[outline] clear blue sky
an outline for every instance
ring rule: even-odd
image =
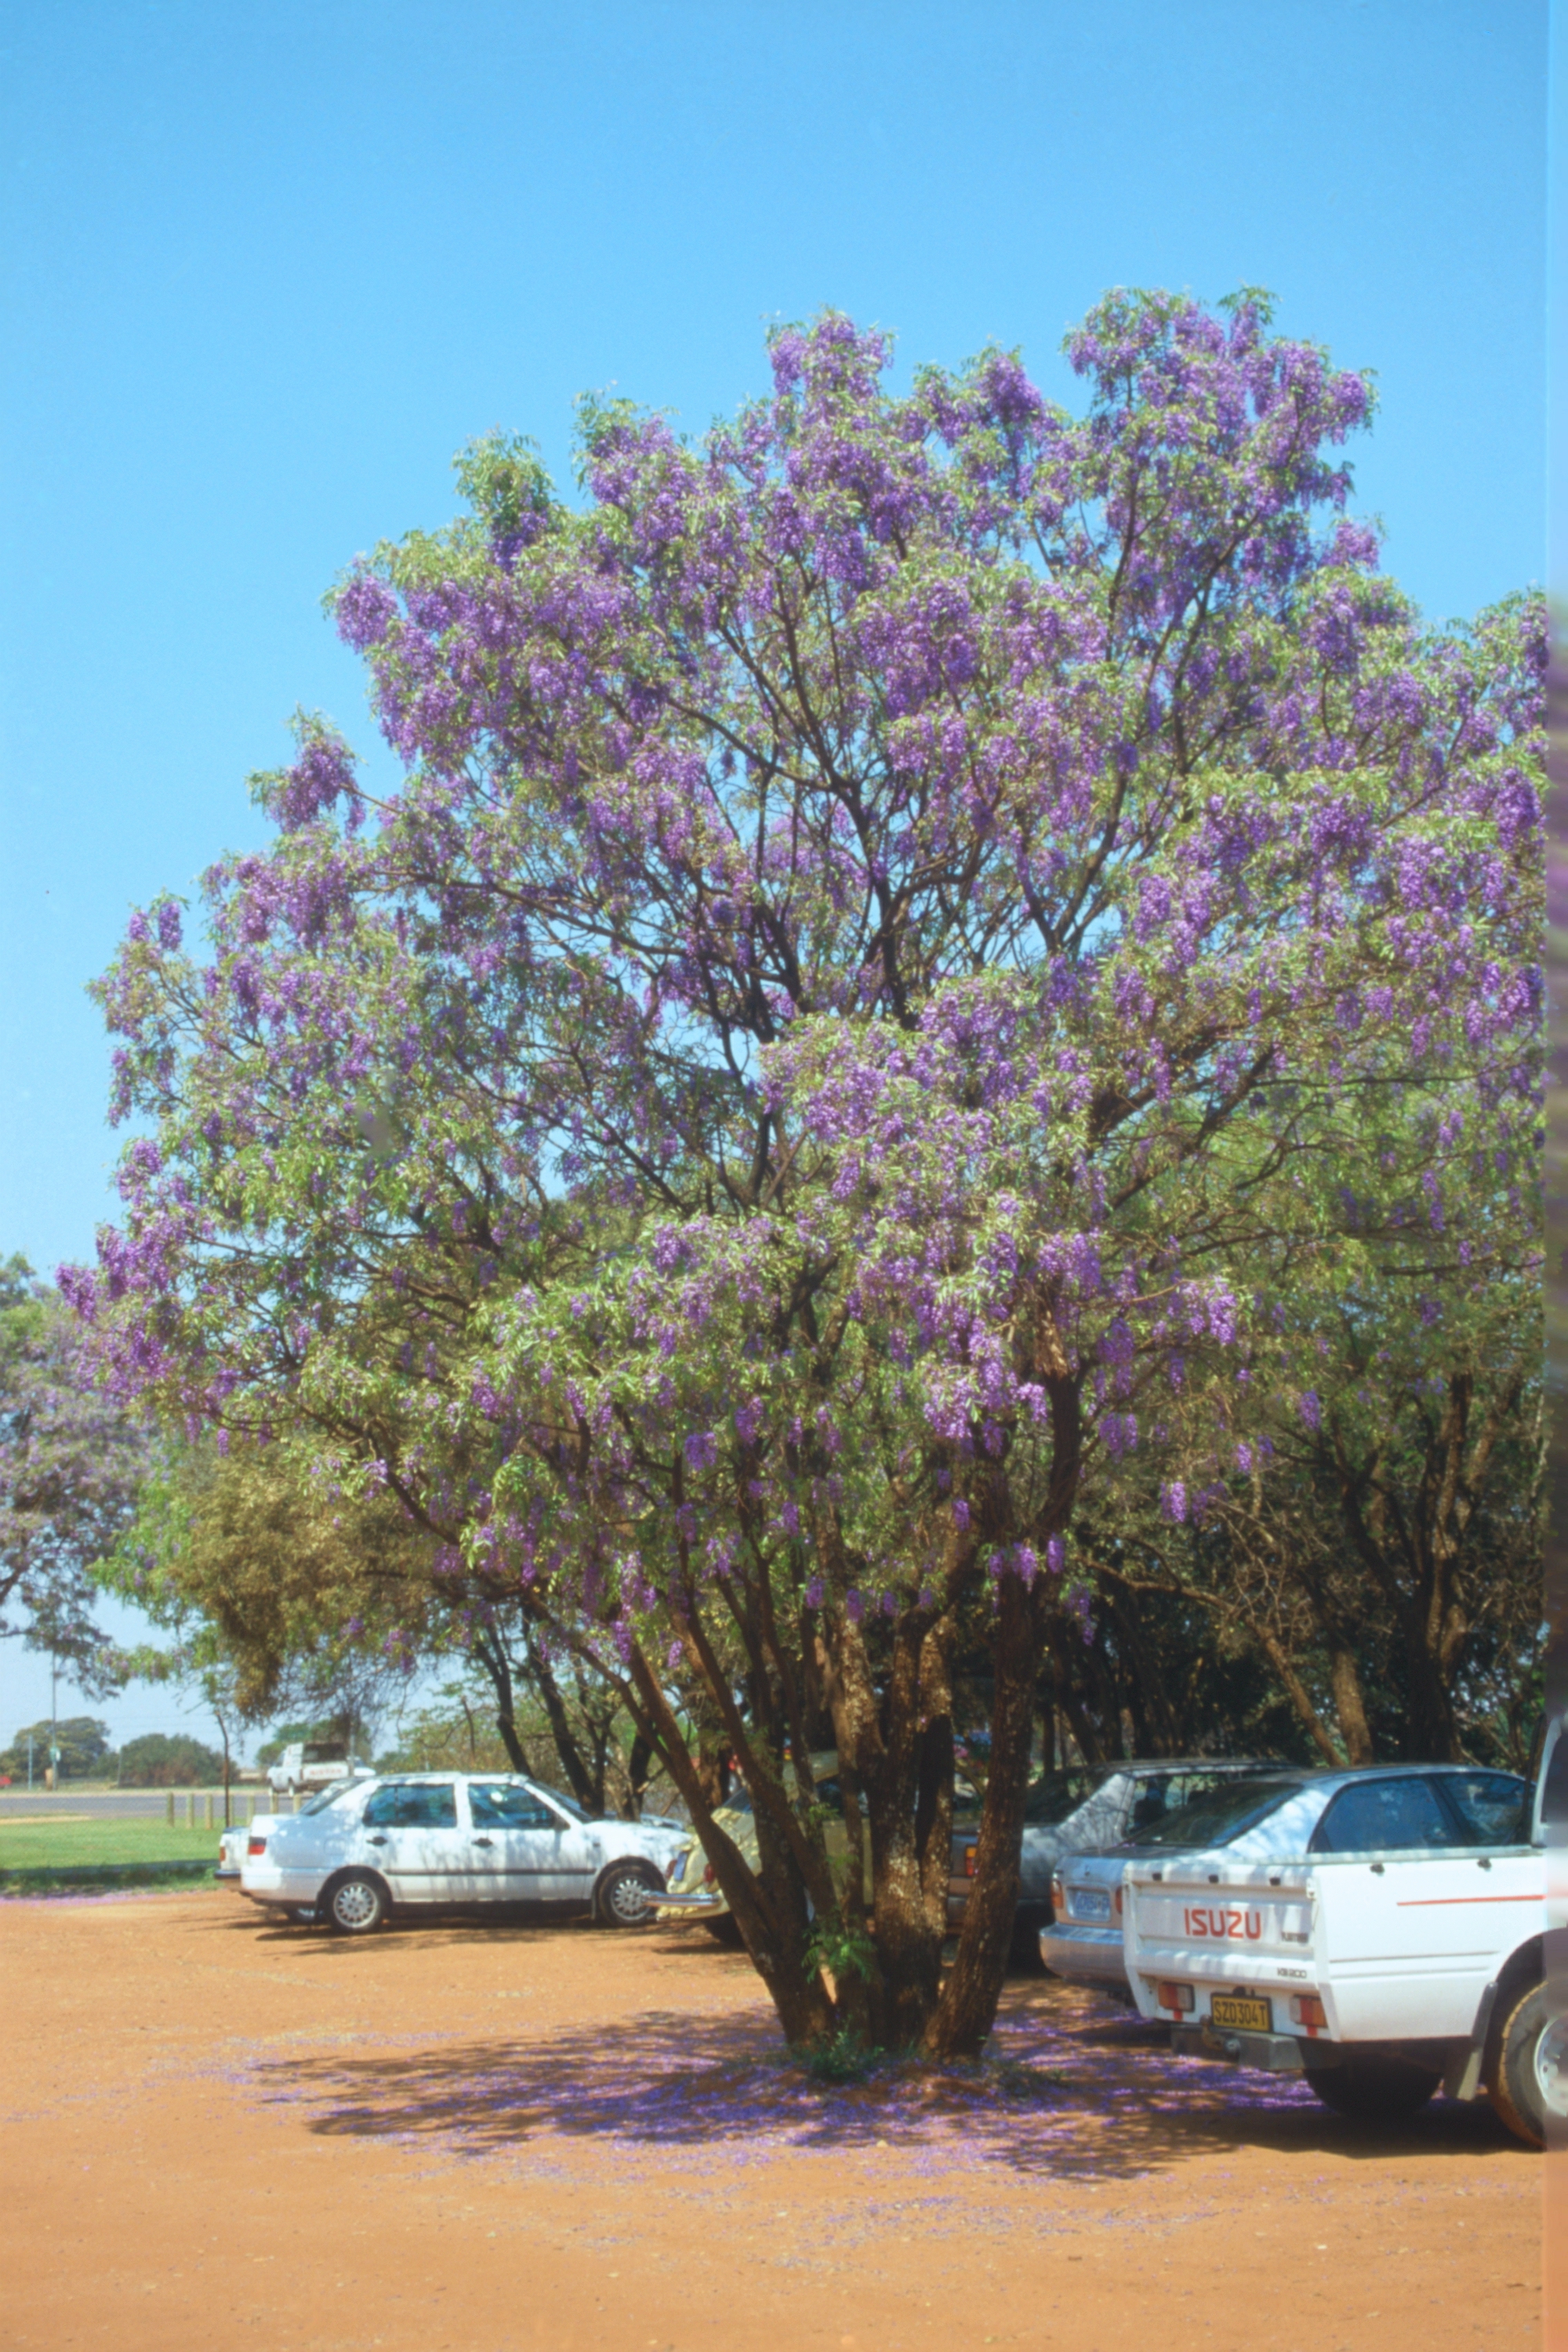
[[[959,361],[992,338],[1016,346],[1056,397],[1076,397],[1058,347],[1066,330],[1110,284],[1276,290],[1281,325],[1379,374],[1383,413],[1357,460],[1359,503],[1385,520],[1389,564],[1434,615],[1460,614],[1544,572],[1545,0],[965,0],[964,6],[810,0],[277,0],[248,9],[188,0],[10,0],[0,15],[0,1243],[46,1267],[88,1253],[110,1202],[104,1039],[82,986],[109,959],[131,903],[189,884],[217,852],[259,837],[243,778],[283,757],[292,707],[323,708],[368,743],[359,674],[320,615],[319,597],[357,550],[451,512],[450,455],[493,424],[531,433],[564,478],[574,393],[612,384],[695,430],[763,384],[765,323],[833,304],[897,331],[901,363]],[[0,1731],[15,1709],[0,1659]]]

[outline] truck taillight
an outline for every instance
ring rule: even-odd
[[[1326,2011],[1320,1997],[1313,1994],[1291,1995],[1289,2001],[1289,2011],[1292,2021],[1310,2031],[1321,2031],[1327,2028]]]
[[[247,1841],[247,1856],[257,1856],[265,1853],[267,1845],[267,1838],[251,1835]]]
[[[1156,1997],[1160,2007],[1181,2012],[1191,2011],[1194,2006],[1194,1993],[1191,1985],[1171,1980],[1161,1980],[1156,1986]]]

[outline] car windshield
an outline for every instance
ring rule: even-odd
[[[332,1784],[310,1796],[299,1809],[300,1816],[318,1813],[342,1801],[363,1788],[364,1783],[362,1778],[349,1778]]]
[[[1140,1851],[1151,1848],[1180,1848],[1197,1851],[1230,1843],[1279,1808],[1300,1786],[1299,1780],[1275,1778],[1235,1780],[1168,1813],[1124,1842],[1120,1851]]]
[[[542,1794],[575,1822],[586,1823],[595,1818],[572,1796],[548,1784],[535,1784]]]

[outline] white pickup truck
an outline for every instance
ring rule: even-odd
[[[268,1772],[268,1784],[276,1794],[300,1794],[321,1789],[353,1775],[368,1773],[369,1766],[352,1757],[345,1743],[339,1741],[297,1742],[286,1747]]]
[[[1568,1742],[1561,1718],[1549,1727],[1531,1810],[1517,1843],[1432,1851],[1401,1848],[1310,1851],[1305,1861],[1228,1862],[1223,1852],[1129,1861],[1123,1884],[1123,1948],[1128,1978],[1142,2014],[1170,2021],[1175,2050],[1282,2073],[1301,2073],[1325,2103],[1344,2115],[1388,2119],[1413,2112],[1441,2086],[1460,2100],[1486,2093],[1509,2129],[1537,2147],[1568,2128],[1568,1964],[1561,1949],[1568,1937]]]

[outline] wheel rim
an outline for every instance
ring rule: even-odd
[[[1568,2120],[1568,2016],[1559,2016],[1550,2021],[1538,2038],[1534,2054],[1534,2076],[1543,2113],[1560,2120]]]
[[[352,1882],[337,1889],[332,1899],[333,1916],[342,1927],[353,1929],[363,1928],[374,1923],[379,1909],[378,1899],[374,1889],[363,1882]]]
[[[606,1891],[607,1907],[620,1924],[639,1924],[647,1917],[653,1897],[651,1891],[640,1881],[628,1876],[614,1880]]]

